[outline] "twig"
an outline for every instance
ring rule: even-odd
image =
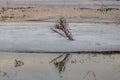
[[[63,36],[64,35],[59,32],[55,30],[56,29],[60,30],[64,32],[64,34],[65,34],[68,39],[73,41],[74,40],[72,35],[70,31],[68,29],[66,20],[64,18],[60,18],[59,22],[56,24],[55,24],[55,29],[54,29],[52,29],[52,30],[62,36],[65,37],[65,36]]]
[[[63,37],[65,38],[67,37],[63,35],[63,34],[52,28],[50,28],[50,29],[58,34]]]
[[[94,80],[96,80],[96,76],[94,72],[92,71],[88,71],[84,77],[82,78],[85,79],[88,75],[89,73],[93,73],[92,74],[94,78]]]

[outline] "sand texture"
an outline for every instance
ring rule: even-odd
[[[67,18],[94,18],[101,19],[116,20],[120,20],[120,8],[81,8],[65,7],[0,7],[0,21],[23,21],[37,19],[42,19],[57,18],[62,17],[60,16]]]

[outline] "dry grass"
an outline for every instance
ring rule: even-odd
[[[15,59],[15,67],[19,67],[24,65],[24,63],[22,61],[18,60]]]
[[[55,29],[52,29],[53,31],[66,38],[67,38],[72,41],[74,40],[72,35],[68,28],[68,23],[67,23],[65,18],[61,17],[63,18],[60,18],[58,23],[55,24]],[[56,30],[60,30],[65,34],[60,33],[62,32],[60,32]]]

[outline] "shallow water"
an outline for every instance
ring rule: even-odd
[[[32,54],[28,53],[19,53],[0,52],[0,80],[51,80],[49,79],[54,80],[119,80],[120,78],[120,54],[110,54],[106,55],[100,54],[70,54],[68,61],[66,62],[64,66],[65,66],[65,70],[60,73],[59,72],[59,68],[55,67],[54,62],[52,63],[50,63],[52,60],[61,55],[62,54],[49,54],[45,53],[35,54],[37,53]],[[15,60],[17,60],[23,62],[24,64],[17,67],[15,67]],[[60,60],[53,60],[56,61],[56,62],[62,60],[62,56]]]

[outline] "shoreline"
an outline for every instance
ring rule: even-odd
[[[115,50],[117,51],[113,50],[109,50],[107,51],[79,51],[73,52],[75,51],[71,52],[73,51],[69,52],[53,52],[47,51],[49,52],[45,51],[46,52],[42,51],[41,52],[39,51],[0,51],[0,53],[17,53],[20,54],[18,53],[22,54],[20,53],[25,54],[23,53],[32,54],[30,53],[35,54],[99,54],[108,55],[115,54],[113,55],[117,54],[120,54],[120,50]]]
[[[3,25],[23,25],[36,24],[46,24],[44,23],[49,24],[55,24],[57,22],[40,22],[36,21],[38,22],[30,21],[21,21],[17,22],[13,21],[15,22],[9,21],[11,22],[0,22],[0,26]],[[107,25],[114,26],[112,25],[119,26],[120,24],[120,23],[96,23],[82,22],[68,22],[68,24],[73,24],[86,25]]]
[[[93,20],[102,22],[101,21],[103,22],[107,20],[107,22],[116,21],[119,23],[120,21],[120,8],[82,8],[66,7],[62,7],[64,8],[58,7],[0,7],[0,22],[15,22],[28,21],[33,20],[38,21],[36,20],[41,21],[45,21],[45,20],[60,18],[61,16],[67,18],[75,18],[74,21],[76,21],[76,19],[80,19],[77,21],[79,21],[86,22],[84,21],[91,22]]]

